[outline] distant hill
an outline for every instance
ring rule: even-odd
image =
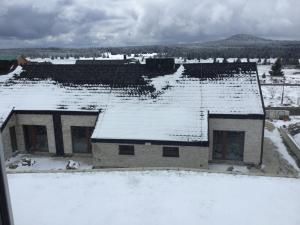
[[[300,41],[277,40],[275,40],[267,39],[248,34],[237,34],[228,38],[220,40],[215,41],[211,41],[203,43],[192,44],[188,44],[185,46],[194,47],[217,47],[215,48],[222,47],[240,48],[255,47],[293,47],[295,46],[299,48],[300,46]]]
[[[106,52],[110,52],[114,54],[128,54],[151,53],[157,53],[163,57],[184,57],[189,59],[198,58],[223,57],[226,58],[236,57],[243,58],[247,57],[252,58],[268,58],[272,57],[293,58],[300,59],[300,41],[276,40],[267,39],[247,34],[237,34],[227,38],[214,41],[210,41],[202,43],[194,43],[146,46],[137,46],[102,48],[103,47],[95,48],[38,48],[4,49],[0,49],[0,56],[15,55],[23,55],[31,57],[39,57],[43,58],[48,57],[98,57]]]

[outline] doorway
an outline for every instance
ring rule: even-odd
[[[30,152],[34,152],[38,151],[43,152],[47,152],[49,151],[48,146],[47,131],[46,126],[29,125],[25,125],[23,126],[25,141],[26,151]]]
[[[237,131],[213,131],[213,159],[216,160],[226,160],[239,161],[243,161],[244,150],[245,132]]]
[[[85,127],[73,126],[71,127],[72,145],[73,149],[73,153],[91,153],[92,151],[91,138],[94,128],[92,127]]]

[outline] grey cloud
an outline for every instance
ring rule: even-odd
[[[9,38],[14,37],[22,39],[33,38],[39,38],[44,36],[48,34],[48,31],[54,24],[53,18],[55,17],[55,13],[41,13],[34,10],[31,6],[21,7],[16,6],[12,8],[9,8],[5,14],[1,16],[0,23],[0,36]]]
[[[55,46],[117,46],[121,45],[194,42],[212,39],[218,39],[238,33],[249,33],[270,38],[300,39],[300,16],[298,12],[300,1],[296,0],[213,0],[122,0],[51,0],[48,5],[43,1],[25,0],[21,1],[13,0],[4,0],[4,5],[0,12],[0,47],[6,47]]]

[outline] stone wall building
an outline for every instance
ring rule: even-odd
[[[175,64],[173,59],[148,59],[145,64],[115,64],[87,63],[71,65],[37,64],[29,64],[17,69],[4,80],[0,80],[0,117],[1,133],[6,159],[18,152],[42,153],[60,155],[72,155],[76,154],[93,157],[94,167],[169,167],[206,168],[210,162],[232,162],[259,165],[262,160],[265,112],[255,63],[183,64]]]

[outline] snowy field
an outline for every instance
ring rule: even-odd
[[[284,82],[288,84],[298,84],[299,86],[286,86],[284,89],[284,95],[283,104],[281,104],[281,99],[283,88],[282,86],[262,86],[262,91],[264,98],[265,106],[274,106],[272,107],[281,106],[292,106],[296,107],[299,106],[297,103],[298,98],[300,97],[300,69],[290,68],[284,68],[283,71],[285,75],[285,80]],[[282,79],[271,79],[269,72],[271,69],[271,65],[258,65],[257,67],[258,69],[258,73],[262,84],[263,83],[283,83]],[[266,73],[266,78],[264,79],[262,78],[262,74]]]
[[[285,79],[285,83],[294,84],[300,84],[300,69],[295,68],[291,66],[292,67],[284,67],[282,70],[284,74]],[[269,73],[270,70],[272,65],[257,65],[258,73],[259,76],[263,84],[264,83],[282,83],[282,79],[280,78],[276,79],[272,79]],[[266,78],[262,78],[263,73],[264,74],[266,75]]]
[[[230,225],[234,224],[249,225],[300,225],[300,179],[242,176],[189,172],[146,171],[144,172],[112,172],[44,174],[10,174],[8,178],[12,200],[13,210],[16,225],[80,225],[84,224],[93,225],[103,224],[108,225],[154,225],[164,225],[168,224],[177,225],[187,224],[192,225],[206,224],[213,225]]]
[[[265,106],[267,107],[272,106],[272,107],[285,106],[291,106],[298,107],[297,101],[300,96],[300,86],[286,86],[284,89],[284,93],[283,104],[281,104],[281,100],[282,96],[283,88],[282,86],[261,86],[264,99]]]

